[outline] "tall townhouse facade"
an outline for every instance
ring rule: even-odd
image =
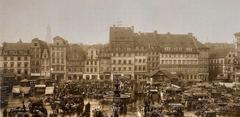
[[[134,78],[137,79],[144,79],[146,74],[148,71],[148,57],[149,59],[148,54],[149,54],[147,48],[143,45],[144,46],[140,46],[143,44],[137,43],[138,44],[135,48],[134,57]]]
[[[3,43],[2,52],[2,57],[3,69],[2,67],[3,73],[3,77],[8,76],[12,76],[18,81],[22,80],[23,79],[27,79],[31,78],[30,75],[30,60],[31,62],[30,50],[31,44],[29,43],[24,43],[20,40],[19,42],[15,43]]]
[[[199,53],[198,58],[198,66],[199,64],[198,75],[199,79],[208,80],[209,82],[209,48],[205,45],[204,45],[201,43],[196,39],[194,41]]]
[[[114,78],[122,76],[130,78],[134,78],[134,73],[135,49],[135,39],[134,28],[132,27],[116,27],[115,25],[112,27],[110,27],[110,37],[111,63],[111,78]]]
[[[100,79],[103,80],[110,80],[111,78],[111,55],[109,45],[107,45],[109,44],[105,45],[100,49],[98,59],[99,57],[99,71]]]
[[[46,79],[49,78],[51,79],[51,70],[53,70],[51,67],[51,61],[50,63],[51,58],[50,54],[50,50],[49,46],[44,46],[43,51],[42,49],[41,64],[41,76]]]
[[[52,77],[51,75],[51,77],[56,80],[59,81],[63,80],[67,80],[67,51],[69,44],[68,46],[68,42],[61,37],[57,36],[58,37],[53,38],[53,42],[54,43],[50,44],[50,52],[51,60],[50,58],[51,66],[50,64],[51,68],[50,69]]]
[[[211,80],[217,80],[222,79],[229,80],[229,81],[234,79],[235,77],[235,75],[234,60],[236,56],[236,52],[234,51],[234,47],[232,46],[220,46],[223,44],[215,44],[214,43],[215,47],[210,47],[210,53],[209,51],[210,56],[209,63],[210,61],[209,70]],[[220,47],[217,47],[218,46]]]
[[[98,59],[99,55],[99,48],[95,46],[92,46],[88,48],[87,51],[87,56],[85,62],[85,69],[84,73],[83,78],[87,80],[92,79],[96,80],[99,79],[99,57]]]
[[[0,47],[0,75],[4,74],[3,73],[3,62],[2,49],[4,48]]]
[[[70,46],[69,44],[69,48],[67,54],[67,72],[68,80],[79,80],[83,79],[84,67],[86,58],[86,54],[85,52],[80,45],[75,44],[71,44]]]
[[[235,69],[236,67],[236,74],[235,72],[236,76],[236,79],[234,80],[239,82],[240,80],[240,32],[239,32],[234,34],[236,39],[234,40],[236,40],[235,43],[235,48],[237,55],[236,62],[235,65],[236,63]]]
[[[110,28],[110,43],[112,58],[111,56],[112,66],[112,75],[129,75],[137,79],[143,77],[148,72],[156,70],[166,70],[172,73],[177,75],[180,79],[189,80],[208,80],[208,63],[208,48],[197,40],[191,33],[187,34],[169,34],[171,33],[163,34],[158,34],[157,31],[152,32],[148,33],[135,33],[133,27],[118,27],[114,26]]]
[[[49,65],[46,64],[49,64],[49,58],[47,59],[46,57],[50,55],[46,55],[47,53],[45,52],[49,52],[48,50],[48,46],[46,42],[43,41],[38,39],[39,38],[36,38],[32,40],[31,45],[30,54],[31,52],[31,77],[36,79],[41,78],[47,78],[47,75],[49,78]],[[46,68],[45,67],[44,69],[45,65],[47,65]]]

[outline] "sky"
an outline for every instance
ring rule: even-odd
[[[134,26],[135,32],[152,32],[156,30],[160,33],[165,33],[170,32],[174,34],[179,34],[192,33],[196,38],[202,42],[227,42],[232,43],[234,38],[233,34],[240,31],[240,0],[0,0],[0,42],[15,42],[20,39],[25,42],[29,42],[34,38],[38,38],[44,40],[46,39],[48,24],[51,28],[51,34],[53,37],[60,36],[72,43],[83,43],[87,44],[102,43],[107,43],[109,39],[109,27],[115,24],[119,26]]]

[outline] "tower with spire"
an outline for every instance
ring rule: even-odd
[[[46,35],[45,42],[49,43],[53,42],[50,40],[52,40],[52,36],[51,32],[52,34],[50,25],[48,25],[46,31]]]

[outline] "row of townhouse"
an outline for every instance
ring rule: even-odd
[[[167,71],[176,76],[180,79],[197,81],[201,80],[206,81],[209,77],[209,72],[212,73],[213,65],[215,69],[215,65],[213,62],[216,57],[210,52],[209,56],[209,47],[208,47],[197,40],[191,33],[187,34],[173,34],[169,33],[163,34],[158,34],[157,31],[146,33],[138,33],[134,32],[134,27],[120,27],[112,26],[110,29],[109,43],[104,45],[96,45],[88,46],[76,44],[71,44],[66,40],[58,36],[54,38],[52,43],[47,43],[36,38],[30,43],[24,43],[20,41],[16,43],[3,43],[3,47],[1,47],[0,65],[0,69],[5,76],[13,76],[17,79],[30,78],[34,79],[39,78],[50,78],[58,80],[98,79],[111,79],[115,77],[122,76],[135,79],[143,79],[151,72],[158,70],[162,70]],[[229,54],[225,56],[232,60],[225,66],[229,66],[233,61]],[[240,55],[233,52],[231,56],[235,56]],[[231,67],[232,71],[238,67]]]
[[[191,34],[159,34],[155,31],[150,33],[134,33],[134,27],[120,27],[112,26],[110,29],[110,35],[109,44],[98,46],[91,46],[84,48],[77,44],[70,44],[64,39],[58,36],[53,38],[53,42],[48,44],[38,39],[33,39],[31,43],[25,43],[21,42],[15,43],[4,43],[2,49],[2,57],[7,58],[3,60],[4,65],[1,69],[6,73],[14,73],[19,78],[52,78],[57,80],[94,79],[110,79],[119,76],[124,76],[129,78],[142,79],[150,72],[157,70],[166,70],[178,76],[179,78],[189,80],[208,80],[208,61],[209,57],[208,52],[208,48],[202,44]],[[28,58],[22,62],[28,65],[22,69],[18,66],[14,67],[11,66],[11,58],[12,56],[11,52],[18,53],[18,51],[27,51],[24,53],[20,53],[14,56],[25,56]],[[26,76],[22,75],[23,72],[16,72],[20,69],[26,72]],[[13,68],[15,72],[10,72]],[[12,60],[17,64],[18,61]]]
[[[171,33],[163,34],[158,34],[157,31],[152,32],[148,33],[134,33],[134,27],[121,27],[111,26],[110,29],[110,41],[109,45],[111,56],[111,63],[112,75],[124,75],[129,77],[133,77],[137,79],[143,78],[149,73],[156,70],[166,70],[171,73],[177,75],[180,79],[189,80],[208,80],[209,74],[208,65],[209,67],[209,53],[208,55],[209,48],[204,45],[197,40],[191,33],[187,34],[169,34]]]
[[[236,33],[235,36],[236,39],[235,43],[231,44],[227,43],[207,43],[206,46],[208,46],[210,49],[210,53],[209,51],[210,56],[209,61],[210,62],[209,71],[211,80],[233,81],[239,81],[240,73],[240,62],[239,53],[240,37],[240,33]]]

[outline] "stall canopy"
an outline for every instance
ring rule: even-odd
[[[20,92],[20,87],[18,86],[13,86],[12,91],[12,93],[19,94]]]
[[[30,93],[30,87],[21,87],[20,90],[21,93],[28,94]]]
[[[45,88],[47,86],[43,84],[38,84],[34,86],[36,87],[34,88]]]
[[[52,95],[54,92],[54,87],[46,87],[45,94],[48,95]]]

